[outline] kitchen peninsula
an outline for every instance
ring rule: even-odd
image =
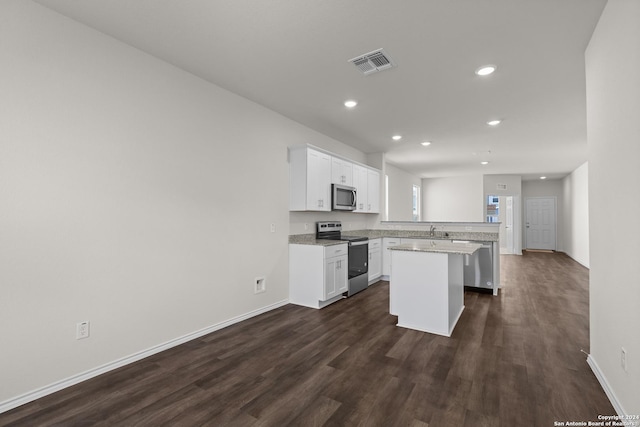
[[[441,240],[423,240],[418,242],[407,243],[388,248],[391,252],[391,263],[393,272],[390,284],[390,314],[398,317],[398,326],[450,337],[453,330],[464,308],[464,289],[463,276],[464,258],[474,254],[483,245],[475,243],[458,243]]]
[[[343,236],[369,239],[368,265],[369,286],[381,280],[393,281],[391,270],[391,259],[393,252],[390,248],[408,244],[425,245],[435,241],[439,245],[454,244],[478,244],[482,246],[470,255],[463,255],[463,285],[469,289],[476,289],[492,292],[495,297],[500,287],[499,240],[499,223],[457,222],[384,222],[374,229],[361,229],[349,224],[342,231]],[[309,307],[320,309],[340,300],[347,280],[346,275],[339,267],[348,264],[348,259],[338,258],[346,253],[346,242],[322,240],[317,239],[315,234],[308,233],[309,225],[304,218],[292,226],[292,231],[300,234],[289,235],[290,302]]]

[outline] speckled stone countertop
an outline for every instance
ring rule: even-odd
[[[480,242],[495,242],[499,241],[499,234],[488,232],[449,232],[437,230],[432,237],[428,231],[396,230],[355,230],[351,231],[343,231],[342,234],[346,236],[353,236],[364,237],[371,239],[387,237],[392,238],[412,238],[436,240],[464,240]],[[326,240],[319,240],[315,239],[315,234],[302,234],[298,235],[289,235],[289,243],[295,244],[321,245],[325,246],[342,243],[338,241]]]
[[[423,242],[416,242],[390,247],[389,250],[396,251],[426,252],[433,253],[459,254],[464,255],[471,255],[483,245],[476,243],[453,243],[448,240],[430,240]]]
[[[304,234],[300,235],[289,235],[289,243],[292,244],[315,245],[322,246],[329,246],[341,244],[347,244],[347,241],[334,240],[322,239],[316,239],[314,234]]]

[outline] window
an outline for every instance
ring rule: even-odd
[[[420,221],[421,219],[421,208],[420,210],[421,204],[420,199],[421,191],[421,187],[417,185],[413,185],[413,210],[412,208],[413,216],[413,221]]]

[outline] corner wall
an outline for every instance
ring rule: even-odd
[[[638,188],[640,181],[640,119],[640,8],[640,0],[609,0],[595,30],[586,52],[587,114],[589,206],[590,238],[590,361],[618,411],[635,415],[640,414],[640,335],[637,328],[640,323],[640,285],[638,267],[638,257],[640,253],[640,240],[635,231],[640,215],[640,193]],[[627,371],[621,367],[621,347],[627,350]]]
[[[585,163],[562,180],[563,192],[563,209],[564,213],[563,218],[564,229],[563,238],[564,245],[563,249],[570,257],[589,269],[589,209],[588,186],[588,163]]]
[[[384,218],[384,212],[381,212],[380,218],[383,220],[398,221],[413,221],[413,213],[412,209],[413,203],[413,185],[421,186],[421,179],[393,165],[386,162],[384,172],[389,178],[389,195],[388,218]],[[384,175],[381,182],[382,193],[381,196],[381,209],[384,209]]]

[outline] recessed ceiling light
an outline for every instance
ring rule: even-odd
[[[502,121],[497,119],[496,120],[492,120],[485,122],[490,126],[496,126],[500,124],[501,122]]]
[[[431,145],[431,142],[429,141],[425,141],[420,144],[423,146],[427,146]]]
[[[541,176],[540,179],[543,180],[547,178],[546,176]]]
[[[487,161],[483,161],[482,160],[481,165],[486,165],[490,163]]]
[[[353,108],[357,105],[357,101],[353,100],[348,100],[344,102],[344,105],[348,108]]]
[[[492,74],[498,68],[494,65],[485,65],[481,67],[477,69],[476,69],[475,73],[480,76],[484,76]]]
[[[394,135],[393,137],[392,135],[392,139],[395,141],[399,141],[402,137],[401,135]]]

